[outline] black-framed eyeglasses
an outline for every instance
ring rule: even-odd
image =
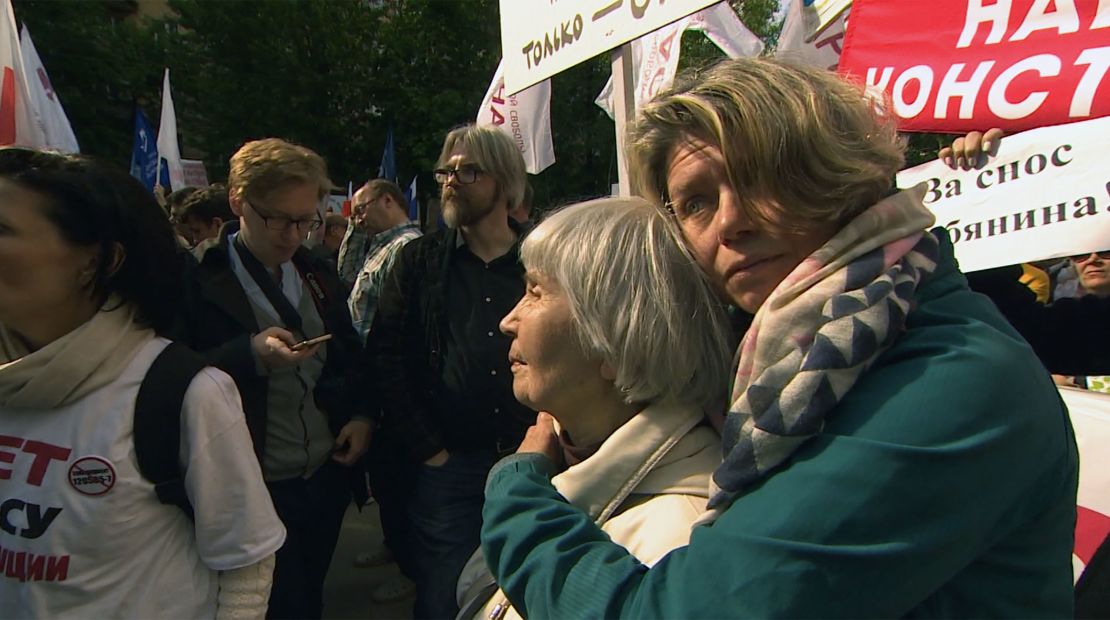
[[[307,219],[295,220],[286,216],[271,215],[259,209],[255,205],[246,202],[264,222],[267,229],[278,231],[285,231],[295,225],[299,233],[304,233],[319,229],[323,222],[318,216],[313,218]]]
[[[439,168],[432,172],[437,183],[444,184],[448,182],[451,176],[455,177],[460,184],[469,184],[474,183],[483,172],[480,168],[473,166],[465,166],[455,169]]]
[[[1110,260],[1110,250],[1103,250],[1105,251],[1091,252],[1075,255],[1068,257],[1075,262],[1087,262],[1093,253],[1103,260]]]

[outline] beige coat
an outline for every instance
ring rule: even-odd
[[[689,543],[690,527],[705,509],[710,476],[719,463],[721,452],[719,436],[707,425],[697,425],[704,417],[694,407],[658,404],[650,406],[617,429],[592,456],[553,478],[553,486],[573,504],[589,514],[614,541],[628,549],[642,563],[651,566],[672,550]],[[521,619],[499,589],[475,618],[490,620]]]

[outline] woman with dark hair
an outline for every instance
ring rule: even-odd
[[[0,596],[6,617],[170,617],[261,616],[265,610],[274,553],[285,539],[253,456],[237,390],[228,376],[209,367],[194,376],[182,400],[179,463],[193,520],[176,506],[160,503],[152,483],[142,477],[136,462],[134,416],[136,395],[149,367],[170,342],[163,337],[174,322],[181,277],[171,225],[152,198],[135,180],[83,157],[4,148],[0,152],[0,499],[0,549],[6,578],[0,578]]]

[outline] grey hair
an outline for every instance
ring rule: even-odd
[[[509,136],[497,128],[469,124],[455,128],[447,134],[436,166],[443,166],[455,150],[461,148],[474,163],[484,172],[494,178],[500,191],[507,200],[509,210],[517,208],[524,200],[526,180],[526,170],[523,158],[517,146]]]
[[[607,198],[570,205],[547,216],[523,241],[520,256],[526,269],[552,279],[567,295],[579,345],[587,356],[599,359],[615,371],[615,384],[627,403],[677,402],[695,404],[709,411],[725,400],[731,351],[731,337],[723,307],[711,290],[708,280],[685,245],[677,226],[666,213],[640,198]]]

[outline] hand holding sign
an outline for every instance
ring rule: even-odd
[[[1005,134],[1000,128],[993,128],[984,133],[973,131],[956,139],[950,147],[942,148],[938,153],[938,158],[950,167],[954,169],[958,167],[967,170],[975,166],[982,155],[996,155],[998,145]]]
[[[1110,134],[1110,117],[1065,125],[1041,128],[1008,137],[1003,141],[991,139],[998,154],[977,167],[954,169],[939,160],[898,173],[898,187],[907,188],[923,182],[926,187],[925,205],[936,214],[938,225],[946,226],[962,270],[966,272],[1105,249],[1110,235],[1110,197],[1107,186],[1110,181],[1104,162],[1105,145]],[[965,163],[969,158],[968,139],[961,146]]]

